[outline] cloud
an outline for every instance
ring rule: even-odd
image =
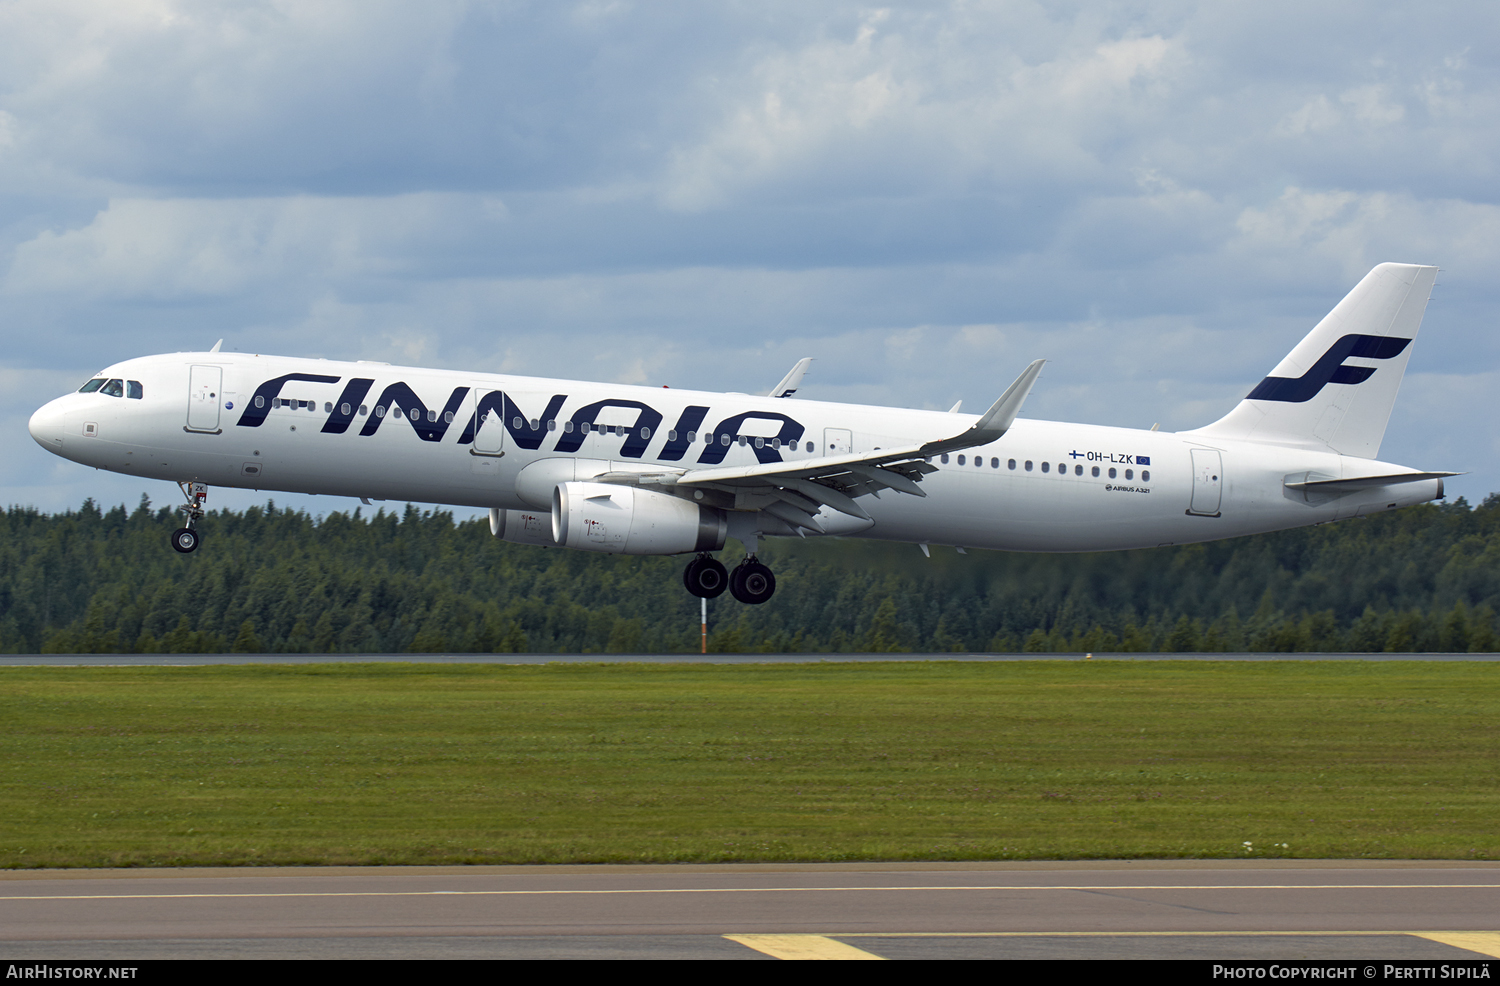
[[[1499,254],[1500,24],[1480,3],[1369,12],[1363,5],[1155,3],[1070,8],[1015,0],[886,5],[437,2],[420,7],[283,0],[18,0],[0,6],[0,317],[7,333],[3,369],[72,380],[115,358],[200,347],[223,335],[230,348],[748,391],[767,388],[800,356],[818,357],[802,396],[930,407],[984,403],[1034,357],[1053,359],[1027,411],[1059,419],[1189,427],[1221,414],[1376,262],[1406,259],[1445,267],[1413,365],[1411,420],[1454,436],[1443,455],[1488,447],[1497,417],[1482,400],[1457,421],[1436,411],[1444,380],[1469,395],[1500,368],[1500,342],[1491,342]],[[56,467],[21,434],[0,440],[16,462],[0,489],[42,489]],[[1389,448],[1427,451],[1401,423]],[[1479,464],[1474,483],[1500,485],[1500,470]]]

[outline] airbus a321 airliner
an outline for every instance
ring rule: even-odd
[[[742,603],[764,603],[775,592],[775,576],[755,556],[761,537],[843,536],[1017,551],[1097,551],[1199,542],[1328,522],[1442,498],[1444,472],[1421,472],[1376,458],[1438,269],[1389,263],[1374,268],[1229,414],[1204,428],[1176,433],[1022,419],[1017,416],[1044,363],[1038,359],[981,415],[789,400],[810,361],[804,360],[766,397],[218,352],[149,356],[115,364],[32,415],[29,432],[44,449],[88,466],[179,483],[188,499],[185,524],[170,537],[178,552],[195,551],[209,485],[488,507],[493,535],[518,543],[640,555],[693,554],[683,575],[688,591],[703,598],[729,591]],[[732,537],[744,542],[748,556],[731,574],[713,555]]]

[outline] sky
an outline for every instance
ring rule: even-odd
[[[1395,261],[1442,267],[1380,457],[1419,469],[1465,471],[1447,489],[1476,503],[1500,487],[1500,345],[1493,327],[1500,304],[1500,5],[1475,3],[937,2],[879,7],[836,2],[370,2],[366,0],[0,0],[0,503],[55,509],[180,499],[172,485],[97,472],[46,454],[25,431],[30,412],[115,360],[213,346],[244,351],[762,393],[804,355],[816,358],[798,398],[981,412],[1033,358],[1049,359],[1025,416],[1175,431],[1203,425],[1228,412],[1375,263]],[[275,494],[277,502],[327,513],[357,502]],[[209,505],[243,507],[266,496],[217,490]]]

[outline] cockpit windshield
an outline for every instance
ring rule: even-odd
[[[106,396],[117,397],[126,397],[132,399],[143,399],[143,386],[139,381],[110,378],[95,378],[86,382],[83,386],[79,388],[78,393],[99,393]]]

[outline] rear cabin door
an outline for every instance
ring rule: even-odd
[[[222,382],[222,366],[192,365],[190,369],[190,380],[187,428],[192,431],[209,432],[219,431]]]
[[[1222,460],[1220,451],[1207,449],[1192,449],[1193,485],[1191,504],[1188,513],[1205,516],[1219,516],[1222,496]]]

